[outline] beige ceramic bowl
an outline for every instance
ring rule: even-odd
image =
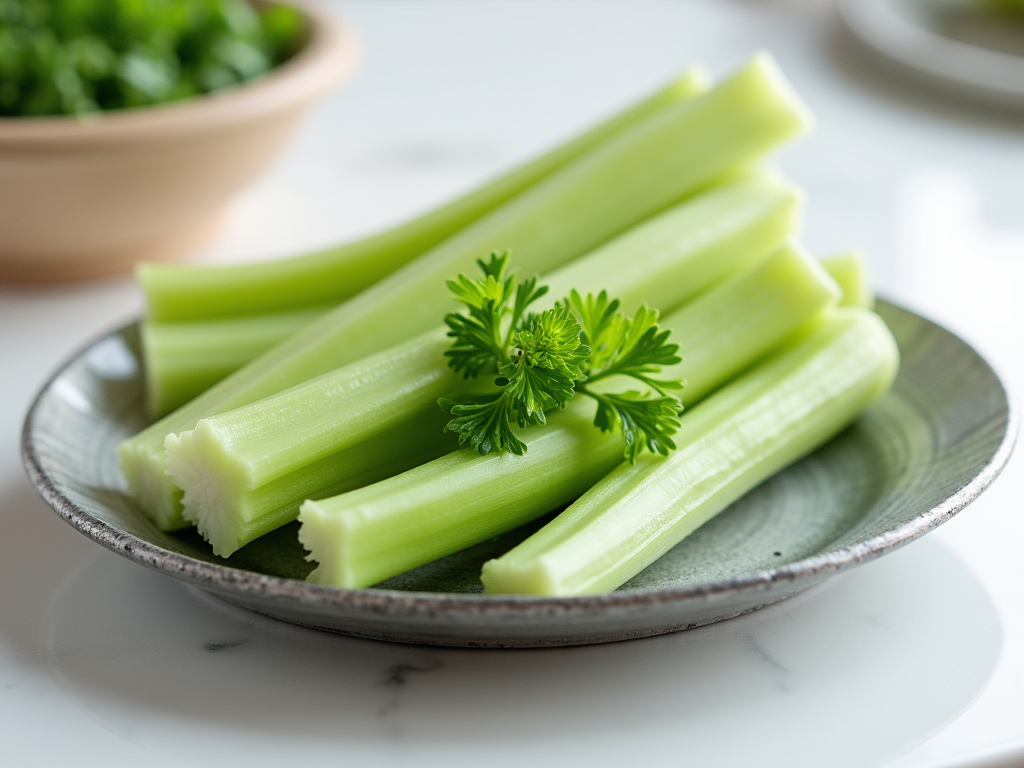
[[[214,229],[229,198],[261,170],[281,146],[310,102],[341,81],[353,67],[357,47],[347,28],[324,11],[302,5],[311,27],[308,41],[296,55],[262,79],[217,94],[170,105],[107,113],[87,120],[68,117],[0,118],[0,282],[42,282],[99,276],[126,271],[139,259],[171,259],[202,241]]]

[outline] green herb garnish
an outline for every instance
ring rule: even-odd
[[[466,307],[467,314],[451,313],[444,318],[454,342],[447,354],[450,366],[469,379],[490,372],[498,391],[465,393],[440,399],[440,406],[454,417],[445,429],[458,434],[460,443],[485,454],[495,451],[523,455],[527,447],[513,432],[513,421],[522,428],[546,423],[546,411],[562,409],[577,393],[589,396],[598,403],[594,424],[603,431],[621,431],[625,456],[632,464],[643,449],[665,455],[676,446],[671,437],[679,427],[680,404],[668,391],[682,389],[683,381],[656,378],[662,367],[680,362],[677,345],[669,342],[669,331],[658,328],[658,312],[642,305],[631,319],[619,311],[619,300],[610,300],[606,292],[582,297],[576,290],[552,308],[539,313],[526,312],[529,306],[548,292],[534,277],[515,284],[513,277],[506,277],[509,255],[493,253],[488,262],[477,261],[484,276],[474,281],[462,274],[447,284],[454,298]],[[627,377],[644,385],[644,391],[608,392],[593,385],[616,376]]]

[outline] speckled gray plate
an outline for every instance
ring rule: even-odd
[[[530,532],[518,530],[366,590],[340,590],[308,584],[302,579],[309,570],[292,524],[246,547],[227,560],[216,558],[197,534],[166,534],[155,529],[126,496],[114,453],[115,444],[144,425],[135,326],[107,335],[74,357],[44,387],[29,412],[23,432],[23,454],[28,473],[48,503],[74,527],[111,550],[244,607],[296,623],[368,637],[457,646],[521,647],[581,644],[625,639],[691,628],[744,613],[795,594],[843,570],[893,550],[944,522],[976,498],[994,479],[1009,458],[1017,420],[1000,379],[973,349],[945,330],[903,309],[884,303],[878,307],[900,344],[904,361],[894,390],[854,425],[823,448],[756,489],[615,593],[594,597],[557,599],[480,595],[477,575],[482,562],[508,549]]]

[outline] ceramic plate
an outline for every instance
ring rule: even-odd
[[[1024,107],[1024,17],[1017,19],[979,10],[980,0],[842,0],[840,10],[844,23],[865,44],[885,57],[930,80],[969,94],[1006,105]]]
[[[690,628],[742,614],[797,593],[841,571],[887,553],[941,524],[966,506],[993,481],[1009,457],[1017,424],[1004,387],[989,365],[967,344],[943,329],[903,309],[883,302],[878,308],[898,339],[904,361],[893,391],[832,442],[754,490],[615,593],[579,599],[481,595],[478,574],[482,562],[509,549],[531,531],[517,530],[368,589],[342,590],[305,583],[309,569],[292,524],[245,547],[227,560],[218,559],[195,533],[167,534],[155,529],[126,495],[115,456],[115,444],[144,426],[142,382],[135,325],[105,336],[71,359],[40,392],[28,415],[22,436],[26,469],[47,502],[74,527],[110,550],[234,603],[287,621],[371,638],[460,646],[520,647],[582,644],[632,638]]]

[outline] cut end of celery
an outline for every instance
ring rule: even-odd
[[[481,575],[481,580],[484,586],[484,592],[488,594],[526,594],[544,596],[565,596],[570,593],[561,588],[543,559],[535,559],[517,563],[514,558],[489,560],[483,564]]]
[[[702,64],[695,64],[689,67],[670,84],[669,89],[677,99],[687,99],[705,92],[713,85],[713,79],[709,70]]]
[[[797,123],[794,127],[798,134],[812,132],[815,126],[815,119],[813,113],[793,87],[782,71],[773,55],[766,51],[759,51],[752,58],[748,65],[751,71],[756,71],[771,87],[769,91],[778,94],[791,112]]]
[[[861,252],[852,250],[821,258],[821,263],[824,268],[836,281],[841,287],[843,295],[839,305],[843,306],[870,309],[874,307],[875,299],[871,286],[867,260]]]
[[[150,446],[138,444],[130,440],[120,444],[117,449],[122,472],[128,483],[129,494],[137,503],[142,511],[161,531],[176,531],[192,525],[182,517],[181,491],[166,474],[159,474],[153,471],[153,465],[163,463],[163,450],[154,450]]]
[[[315,501],[308,500],[301,505],[298,518],[301,523],[298,534],[299,541],[310,554],[306,556],[307,561],[317,562],[318,566],[307,577],[307,581],[320,584],[345,588],[354,588],[362,585],[356,583],[346,556],[347,527],[343,516],[329,511]]]
[[[243,523],[233,514],[233,502],[250,483],[248,469],[229,458],[222,442],[207,421],[203,420],[192,430],[168,435],[165,442],[167,473],[175,485],[182,490],[182,514],[184,519],[194,524],[218,556],[227,557],[247,542]]]

